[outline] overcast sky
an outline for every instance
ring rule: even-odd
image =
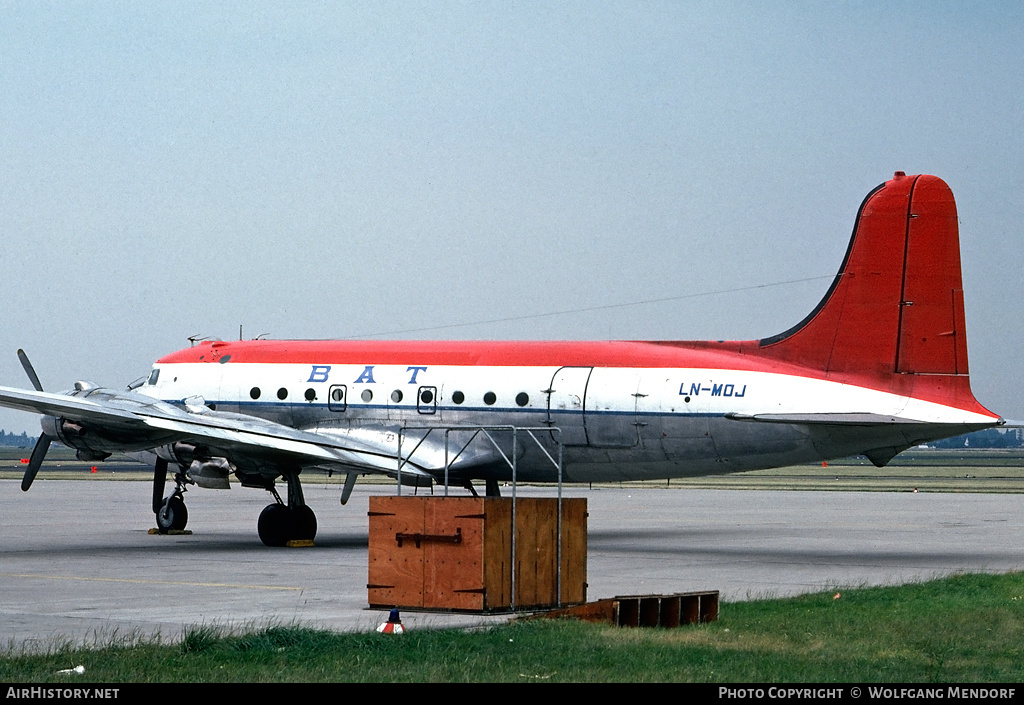
[[[1019,3],[895,3],[559,2],[547,3],[0,2],[0,306],[0,385],[30,386],[14,354],[23,346],[48,391],[67,389],[79,378],[119,387],[146,373],[156,358],[188,345],[187,336],[283,338],[648,339],[750,339],[768,336],[793,326],[818,302],[839,266],[862,198],[896,170],[936,174],[951,184],[959,209],[972,386],[980,402],[1007,418],[1024,419],[1021,302],[1024,298],[1024,100],[1024,6]],[[0,411],[0,428],[38,434],[37,416]]]

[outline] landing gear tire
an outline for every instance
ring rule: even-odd
[[[261,540],[265,545],[275,547],[285,546],[290,540],[307,540],[312,541],[316,534],[317,528],[317,522],[315,514],[312,509],[304,505],[293,509],[283,504],[269,504],[262,512],[258,521],[258,533]]]
[[[285,546],[292,536],[294,523],[292,512],[285,504],[270,504],[261,512],[258,522],[258,533],[261,540],[266,546],[277,547]]]
[[[315,514],[310,507],[304,505],[293,509],[293,538],[297,540],[307,540],[312,541],[315,537],[317,529],[317,522]]]
[[[187,524],[188,516],[188,512],[184,502],[180,497],[172,496],[167,498],[156,513],[156,518],[158,529],[161,534],[166,534],[172,530],[179,531],[184,529]]]

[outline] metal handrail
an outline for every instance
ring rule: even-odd
[[[557,427],[522,427],[511,425],[457,425],[453,426],[401,426],[398,431],[397,482],[397,494],[401,496],[402,485],[401,478],[403,465],[407,464],[433,431],[444,431],[445,455],[444,480],[444,497],[448,496],[450,467],[482,433],[512,470],[511,596],[510,609],[515,612],[516,560],[517,495],[517,457],[515,452],[520,431],[527,434],[557,470],[556,575],[557,605],[562,605],[562,505],[564,445],[561,440],[561,429]],[[450,435],[451,431],[470,431],[474,432],[453,457],[450,456]],[[534,433],[557,433],[558,459],[554,459]],[[402,458],[402,440],[408,431],[426,431],[406,457]],[[492,435],[493,431],[512,431],[511,459],[506,454]]]

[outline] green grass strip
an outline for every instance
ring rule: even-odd
[[[333,633],[283,625],[268,627],[233,636],[211,625],[191,628],[180,643],[162,644],[153,640],[91,649],[56,643],[44,654],[10,654],[0,660],[0,682],[118,683],[147,682],[914,682],[1021,682],[1024,678],[1024,574],[964,575],[926,583],[836,591],[793,598],[722,604],[718,623],[674,629],[635,629],[553,620],[520,621],[484,630],[415,630],[397,637],[370,633]],[[84,665],[84,675],[57,675],[57,671]]]

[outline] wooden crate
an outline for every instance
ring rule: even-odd
[[[661,595],[620,596],[546,612],[536,617],[557,619],[570,618],[593,622],[606,622],[624,627],[660,627],[669,628],[717,621],[719,613],[719,591],[702,591]]]
[[[375,608],[438,609],[468,611],[509,610],[512,606],[512,498],[435,497],[370,497],[368,603]],[[516,538],[515,609],[542,609],[557,605],[557,498],[519,498],[516,504]],[[562,605],[579,604],[586,600],[586,498],[562,499]]]

